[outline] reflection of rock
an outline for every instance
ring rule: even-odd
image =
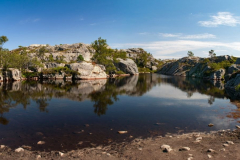
[[[138,74],[138,69],[136,64],[132,59],[128,59],[124,60],[120,58],[119,58],[116,60],[120,61],[114,64],[118,70],[120,70],[128,74]]]
[[[19,81],[14,81],[12,84],[12,90],[15,91],[19,91],[21,88],[21,84],[23,84]]]
[[[135,89],[138,81],[139,75],[133,75],[135,76],[130,76],[123,78],[125,79],[115,80],[115,84],[119,87],[117,89],[120,91],[125,91],[127,93],[131,94]]]
[[[227,82],[225,86],[226,90],[226,92],[228,95],[229,96],[233,99],[237,99],[240,98],[240,91],[235,89],[237,88],[236,87],[240,85],[240,74],[237,74],[235,78],[232,78],[228,81]]]
[[[211,81],[214,86],[221,90],[224,90],[225,86],[224,88],[224,82],[223,81],[213,80]]]
[[[107,77],[106,73],[102,70],[102,66],[100,66],[96,64],[95,65],[91,63],[85,62],[82,62],[78,63],[72,63],[67,66],[72,70],[76,71],[80,74],[79,75],[75,75],[75,78],[78,79],[96,79],[107,78]]]

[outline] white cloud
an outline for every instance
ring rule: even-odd
[[[205,39],[216,38],[216,36],[212,34],[206,33],[202,34],[186,35],[185,35],[181,33],[176,34],[166,33],[159,33],[160,36],[168,38],[175,38],[175,37],[179,39]]]
[[[236,42],[226,43],[221,42],[203,41],[202,41],[182,40],[177,40],[173,41],[158,41],[146,43],[134,43],[116,44],[111,46],[114,48],[142,48],[153,54],[155,58],[179,58],[183,56],[179,54],[177,55],[179,56],[174,56],[172,55],[181,52],[186,52],[190,50],[193,51],[203,49],[209,51],[207,50],[214,49],[223,49],[227,50],[231,49],[233,50],[240,51],[240,42]]]
[[[207,21],[201,21],[197,22],[202,26],[207,27],[218,27],[220,25],[231,26],[233,27],[240,23],[239,17],[233,16],[233,14],[229,12],[218,12],[217,15],[211,16],[211,20]]]
[[[80,21],[83,21],[84,19],[85,18],[80,18]]]
[[[160,36],[167,37],[167,38],[172,37],[170,38],[175,37],[180,37],[181,34],[177,34],[165,33],[159,33]]]
[[[94,26],[97,25],[95,24],[97,23],[93,23],[89,25]]]

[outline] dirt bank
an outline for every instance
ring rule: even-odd
[[[148,159],[175,160],[195,160],[209,159],[224,160],[222,159],[235,160],[240,159],[240,139],[239,141],[240,133],[240,129],[232,131],[229,130],[225,131],[220,131],[209,133],[191,133],[179,135],[167,135],[164,137],[155,137],[144,139],[137,138],[132,140],[131,142],[116,143],[106,146],[96,146],[91,148],[87,148],[76,150],[71,151],[63,153],[56,151],[49,152],[31,151],[31,147],[27,146],[22,146],[22,148],[25,148],[24,151],[17,152],[13,149],[11,149],[6,146],[1,146],[0,153],[0,159],[21,159],[25,160],[29,159],[54,159],[52,160],[61,159],[83,159],[90,160],[95,159],[99,160],[116,159],[140,159],[144,160]],[[171,148],[169,153],[165,150],[163,145],[169,145]]]

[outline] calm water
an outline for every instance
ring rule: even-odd
[[[134,137],[143,137],[162,135],[169,133],[183,133],[195,131],[206,131],[224,129],[233,129],[240,119],[239,102],[228,99],[223,89],[224,85],[218,82],[210,82],[199,79],[191,79],[180,77],[174,77],[155,74],[141,74],[136,76],[117,78],[119,79],[67,82],[62,81],[26,82],[17,82],[5,84],[0,83],[0,144],[4,144],[14,148],[24,145],[32,146],[34,150],[68,150],[115,142],[131,140],[130,135]],[[128,131],[128,134],[121,135],[116,132],[121,130]],[[39,140],[47,142],[43,145],[36,145]],[[210,128],[206,125],[213,123],[214,127]]]

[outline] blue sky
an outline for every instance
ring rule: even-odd
[[[13,49],[19,46],[28,46],[31,44],[48,44],[52,45],[59,44],[85,43],[89,44],[99,37],[106,39],[109,45],[113,48],[117,48],[122,49],[134,47],[140,47],[153,54],[154,57],[163,59],[170,58],[179,58],[187,55],[188,50],[193,51],[196,56],[207,57],[209,50],[213,49],[217,55],[223,55],[225,54],[240,57],[240,12],[239,8],[240,4],[240,0],[202,0],[200,1],[194,0],[100,0],[5,0],[0,0],[0,35],[5,35],[10,39],[3,47]]]

